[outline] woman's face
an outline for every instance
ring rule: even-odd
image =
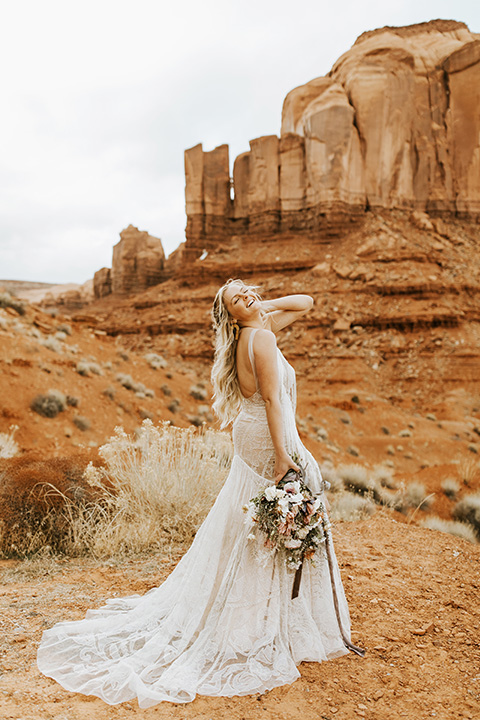
[[[223,299],[229,313],[232,318],[241,322],[247,321],[255,316],[259,313],[260,309],[259,301],[255,292],[251,287],[238,283],[232,283],[227,288],[223,295]]]

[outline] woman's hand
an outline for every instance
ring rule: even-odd
[[[275,484],[278,484],[290,468],[291,468],[298,472],[300,469],[299,467],[286,452],[285,454],[279,455],[277,453],[274,471],[275,476],[274,478]]]

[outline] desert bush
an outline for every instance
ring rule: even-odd
[[[154,353],[148,353],[144,355],[145,359],[150,366],[152,368],[156,370],[159,369],[163,369],[167,367],[167,363],[165,359],[161,356]]]
[[[66,401],[67,405],[73,407],[77,407],[79,404],[79,398],[75,397],[76,396],[67,395],[66,397]]]
[[[76,368],[76,372],[81,375],[87,377],[92,373],[98,375],[103,375],[103,371],[100,365],[95,361],[83,359],[77,363]]]
[[[19,450],[18,445],[14,439],[15,434],[19,427],[14,425],[10,427],[8,433],[0,433],[0,458],[6,459],[14,457],[18,454]]]
[[[88,418],[78,415],[73,418],[73,422],[77,428],[81,430],[82,431],[87,431],[91,426],[91,422]]]
[[[57,331],[63,333],[67,335],[71,335],[72,333],[72,329],[70,325],[65,323],[61,323],[61,324],[57,326]]]
[[[422,509],[426,509],[431,505],[433,498],[427,494],[425,487],[421,482],[412,482],[407,485],[404,496],[404,504],[408,507],[422,507]]]
[[[4,292],[0,292],[0,307],[4,308],[9,307],[13,309],[20,315],[24,315],[26,311],[25,308],[25,303],[21,301],[17,298],[13,296],[10,292],[6,291]]]
[[[180,406],[180,401],[177,399],[173,399],[169,405],[167,406],[170,411],[170,412],[175,413],[177,412]]]
[[[39,394],[33,399],[30,406],[32,410],[45,417],[52,418],[56,417],[61,412],[65,410],[66,404],[66,398],[64,394],[56,390],[49,390],[47,395]]]
[[[100,502],[103,492],[99,494],[98,489],[92,488],[83,478],[83,473],[92,456],[78,455],[68,458],[53,458],[44,461],[27,456],[2,461],[2,481],[0,485],[0,554],[4,556],[27,556],[49,546],[55,552],[69,552],[73,546],[73,521],[81,515],[86,504],[96,501]]]
[[[370,498],[348,492],[342,492],[333,496],[331,506],[332,504],[330,515],[332,520],[337,521],[356,521],[361,520],[373,514],[376,509],[375,503]]]
[[[459,467],[459,473],[461,478],[464,485],[469,486],[476,483],[477,480],[480,479],[480,462],[473,458],[469,458],[462,461]]]
[[[107,485],[109,489],[102,504],[90,509],[90,516],[80,518],[76,528],[77,542],[80,548],[86,548],[97,556],[137,552],[175,542],[190,542],[210,508],[224,481],[231,461],[232,449],[229,436],[218,431],[175,428],[167,423],[155,427],[150,420],[144,420],[137,439],[127,436],[121,429],[98,451],[106,466],[99,468],[88,466],[85,476],[92,486],[101,490]]]
[[[333,493],[338,492],[344,489],[343,481],[338,475],[332,463],[328,461],[322,463],[320,468],[322,477],[326,482],[330,483],[329,491]]]
[[[345,489],[363,495],[368,495],[376,502],[381,502],[382,497],[379,485],[373,478],[366,468],[357,464],[343,465],[336,469],[339,477],[344,483]]]
[[[477,537],[473,528],[470,524],[458,521],[446,520],[436,516],[430,516],[422,520],[420,524],[429,529],[451,534],[473,543],[477,543]]]
[[[468,495],[462,498],[455,506],[453,510],[453,517],[462,522],[468,523],[472,526],[478,537],[480,537],[480,493],[475,493],[477,494]]]
[[[190,394],[193,398],[197,400],[202,401],[206,400],[208,393],[205,387],[202,383],[198,383],[195,385],[191,386],[190,390]]]
[[[109,398],[110,400],[114,400],[116,393],[116,389],[111,386],[107,386],[102,392],[102,394]]]
[[[52,335],[49,335],[45,338],[39,339],[40,344],[53,352],[58,353],[63,353],[63,346],[61,342],[56,338]]]
[[[164,384],[163,384],[160,389],[165,396],[171,396],[172,392],[171,388],[168,385]]]
[[[460,486],[456,479],[452,478],[447,478],[442,481],[441,486],[444,493],[448,498],[452,499],[456,498],[457,495],[460,489]]]
[[[393,490],[396,486],[393,476],[393,472],[391,468],[384,466],[386,465],[379,464],[374,467],[372,471],[372,478],[375,483],[379,483],[383,487],[385,487]]]

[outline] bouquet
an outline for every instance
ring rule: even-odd
[[[247,521],[252,521],[255,528],[265,535],[265,547],[281,551],[284,555],[287,566],[297,571],[292,598],[297,596],[303,560],[313,560],[316,551],[325,541],[329,526],[326,510],[320,498],[315,496],[304,482],[304,471],[296,472],[291,468],[278,484],[269,486],[252,499],[244,508],[248,515]],[[254,538],[256,533],[252,532],[248,538]]]

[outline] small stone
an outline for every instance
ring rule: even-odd
[[[352,445],[347,448],[347,452],[352,455],[352,456],[357,457],[361,454],[360,453],[359,449],[355,446]]]
[[[382,425],[381,430],[384,434],[389,435],[390,433],[389,427],[383,426]]]
[[[412,631],[413,634],[418,636],[422,636],[434,628],[434,623],[430,622],[422,628],[417,629],[413,630]]]
[[[384,696],[384,691],[380,689],[379,689],[375,691],[372,696],[375,701],[379,699]]]

